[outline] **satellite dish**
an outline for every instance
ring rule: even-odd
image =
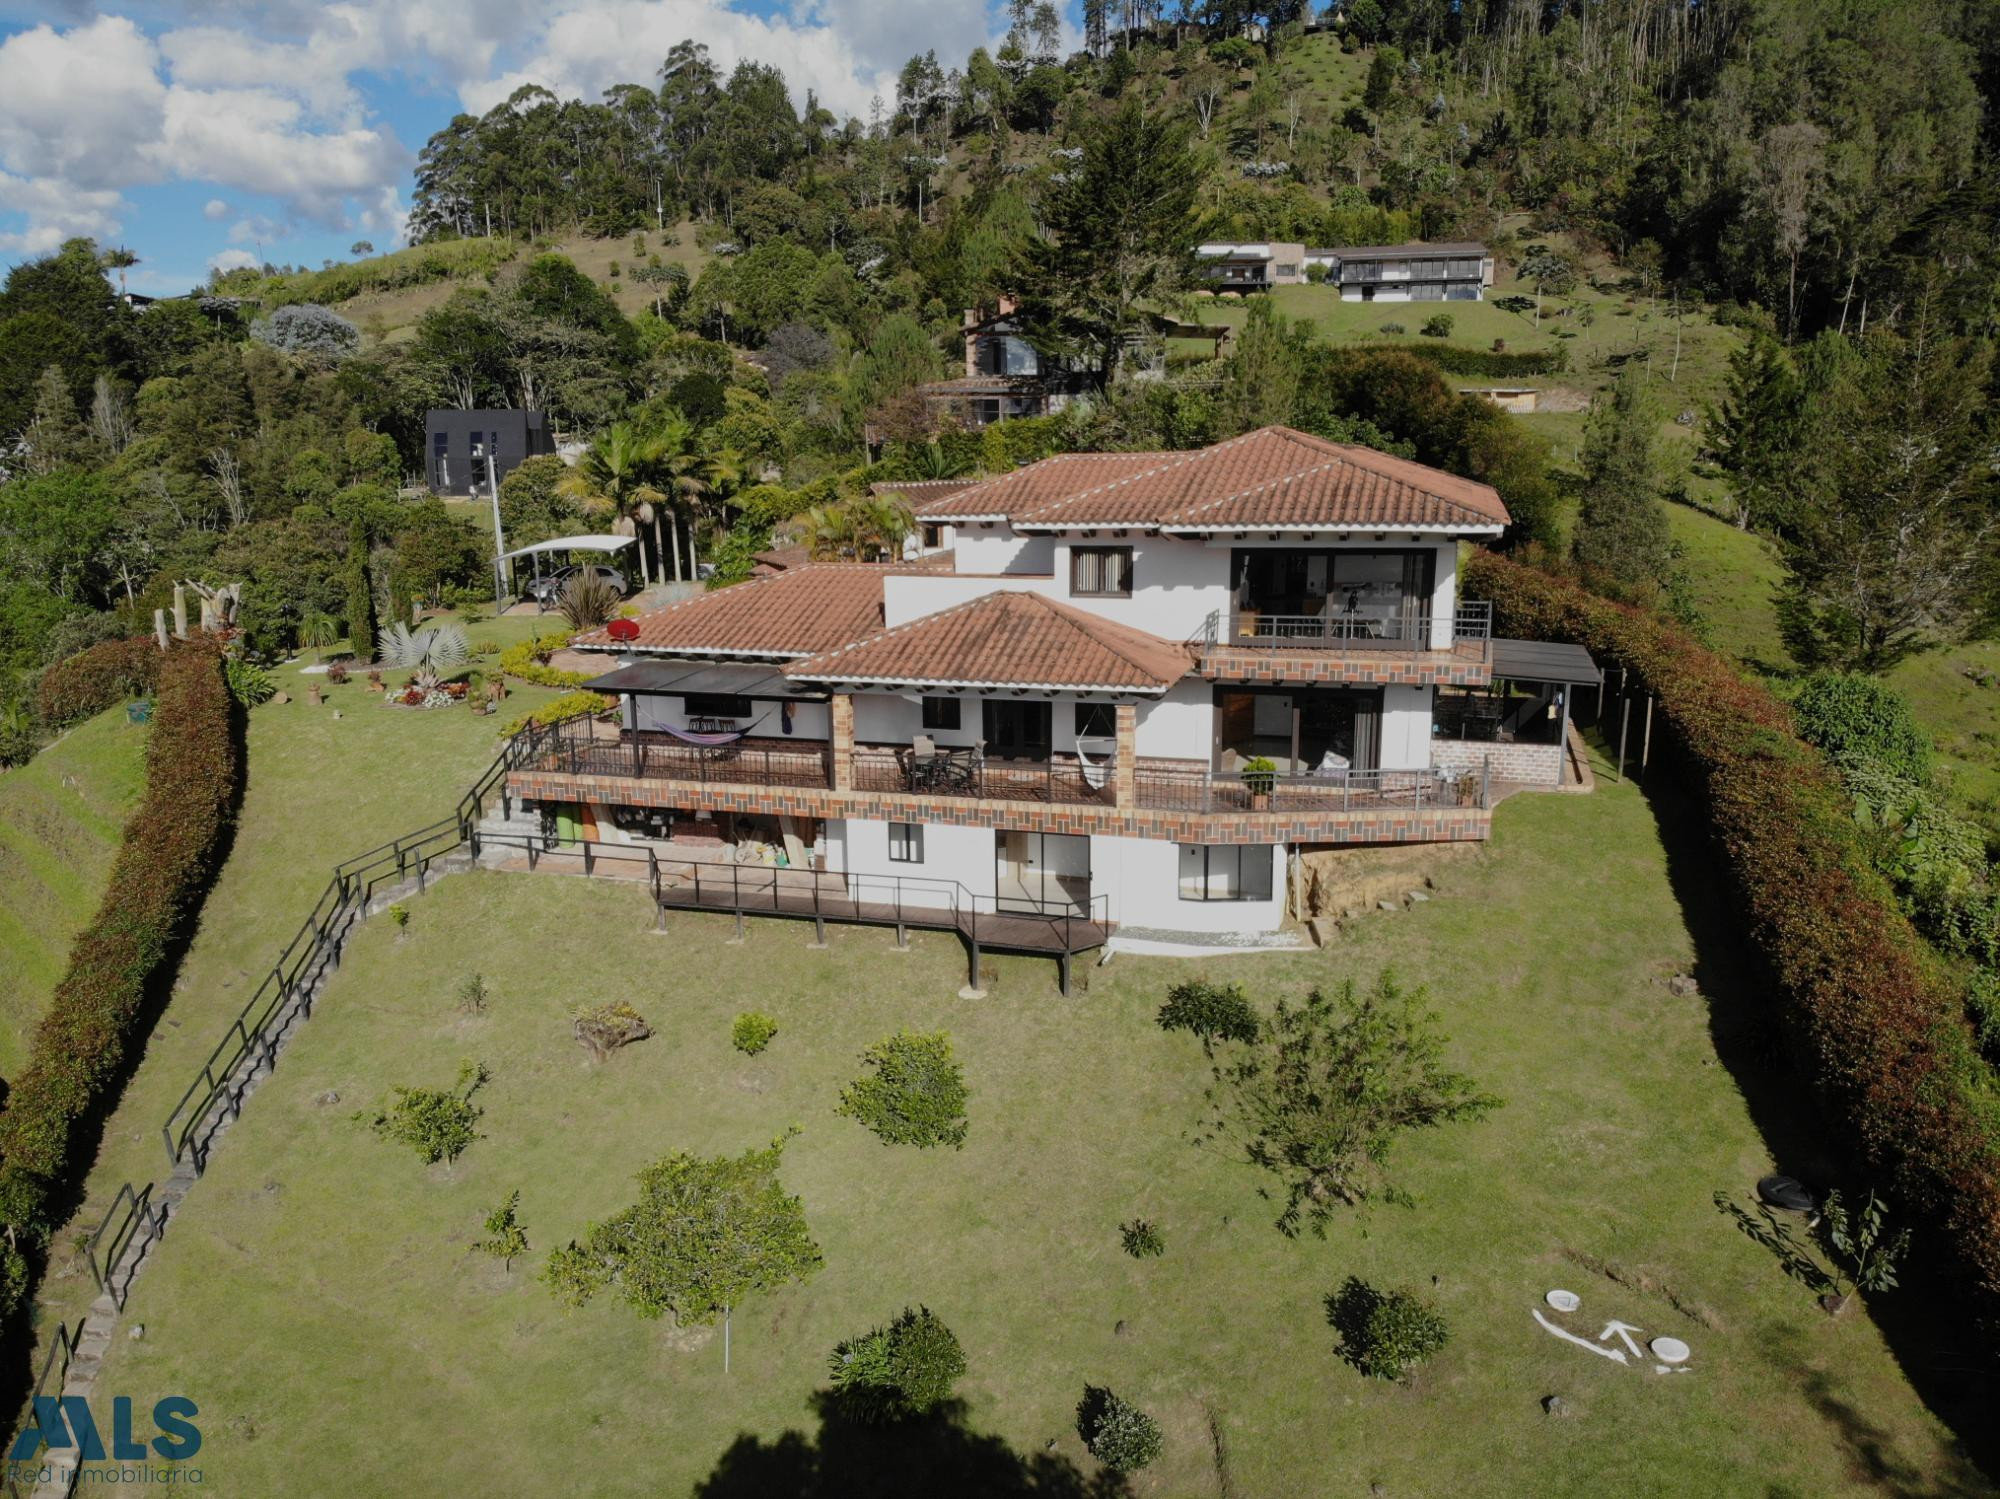
[[[606,627],[607,634],[615,641],[628,642],[637,639],[640,632],[638,624],[635,620],[623,617],[610,621]]]

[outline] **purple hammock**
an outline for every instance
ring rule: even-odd
[[[661,731],[678,740],[697,747],[725,747],[736,743],[747,736],[767,715],[762,715],[743,729],[725,732],[699,732],[677,729],[664,725],[657,726]]]

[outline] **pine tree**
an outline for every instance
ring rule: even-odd
[[[365,524],[358,520],[351,525],[346,569],[346,587],[349,640],[356,657],[362,664],[373,663],[378,653],[377,631],[373,592],[369,570],[369,540]]]
[[[36,384],[33,415],[22,437],[27,449],[27,466],[32,473],[44,475],[84,463],[88,436],[62,368],[53,364],[44,369]]]
[[[1798,377],[1775,339],[1760,335],[1731,355],[1723,407],[1710,417],[1711,440],[1729,482],[1739,528],[1782,524],[1797,468],[1798,448],[1804,434],[1804,391]]]
[[[1660,461],[1656,450],[1658,411],[1635,369],[1627,366],[1607,398],[1600,397],[1587,419],[1582,457],[1585,475],[1574,550],[1577,561],[1588,571],[1627,586],[1664,582],[1670,556],[1668,527],[1659,496]]]

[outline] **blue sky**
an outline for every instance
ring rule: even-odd
[[[385,250],[400,240],[416,152],[456,111],[485,111],[527,81],[588,98],[614,82],[649,81],[671,45],[685,36],[705,42],[724,69],[745,58],[780,66],[800,99],[809,86],[835,111],[865,114],[872,94],[893,100],[893,75],[911,53],[934,47],[949,66],[1005,28],[1001,7],[984,0],[266,0],[156,0],[115,6],[56,0],[0,0],[0,267],[45,252],[77,233],[133,248],[142,261],[127,277],[133,291],[174,294],[205,280],[211,265],[344,259],[359,239]]]

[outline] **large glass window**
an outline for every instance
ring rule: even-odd
[[[1116,706],[1109,703],[1078,703],[1075,707],[1075,734],[1077,738],[1112,737],[1116,736]]]
[[[928,730],[958,730],[961,725],[961,700],[953,697],[926,696],[922,700],[922,727]]]
[[[891,862],[924,863],[923,824],[892,822],[888,826],[888,855]]]
[[[1184,845],[1179,846],[1179,896],[1181,900],[1206,901],[1269,900],[1272,894],[1273,845]]]
[[[1104,597],[1129,597],[1132,589],[1132,547],[1094,547],[1078,546],[1071,548],[1071,591],[1073,596]]]
[[[736,719],[748,717],[752,710],[750,700],[741,696],[718,694],[690,694],[684,699],[687,716],[691,718]]]

